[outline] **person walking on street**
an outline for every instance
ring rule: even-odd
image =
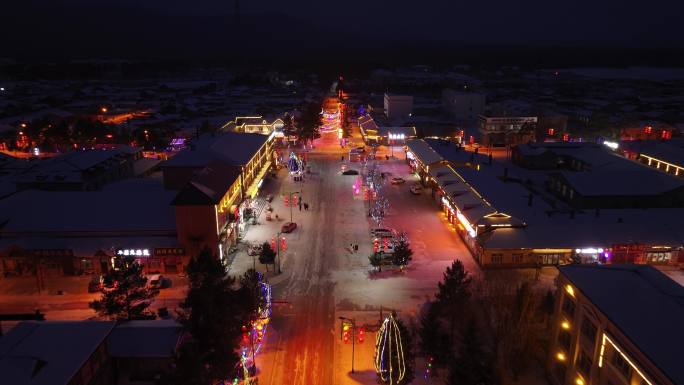
[[[299,211],[302,211],[302,203],[300,199],[298,206],[299,206]]]

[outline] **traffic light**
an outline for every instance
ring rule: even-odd
[[[357,332],[357,335],[358,343],[363,343],[365,338],[365,329],[364,327],[360,327]]]
[[[345,321],[342,321],[342,340],[345,344],[350,342],[351,334],[351,324]]]
[[[434,358],[431,356],[430,355],[427,359],[426,366],[425,378],[427,379],[431,374],[433,363]]]
[[[249,332],[247,326],[245,326],[243,325],[241,329],[242,333],[242,343],[245,345],[249,344]]]
[[[280,240],[280,247],[281,251],[285,251],[286,249],[286,238],[284,237],[283,236]]]

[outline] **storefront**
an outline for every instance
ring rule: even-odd
[[[442,204],[442,210],[444,213],[446,219],[461,237],[470,250],[475,253],[477,249],[477,231],[470,223],[466,217],[443,196],[441,200]]]

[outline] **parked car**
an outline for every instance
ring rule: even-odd
[[[160,289],[161,287],[161,283],[163,276],[162,276],[158,274],[155,274],[148,277],[148,281],[147,283],[150,288],[155,289]]]
[[[371,229],[371,236],[376,237],[393,237],[396,233],[396,231],[392,229],[382,228],[373,228],[375,229]]]
[[[391,180],[391,184],[395,184],[396,185],[405,183],[405,180],[403,178],[399,177],[393,177]]]
[[[415,195],[419,195],[421,194],[423,190],[422,186],[418,185],[412,185],[410,188],[410,192]]]
[[[358,171],[353,169],[349,169],[342,172],[343,175],[359,175],[359,173]]]
[[[90,293],[102,291],[104,288],[104,277],[101,275],[95,275],[97,276],[93,276],[89,282],[88,287],[88,292]]]
[[[297,228],[297,224],[294,222],[287,222],[282,225],[281,230],[282,233],[290,233],[296,229]]]

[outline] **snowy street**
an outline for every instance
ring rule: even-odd
[[[371,250],[370,222],[367,216],[367,204],[361,197],[353,195],[352,186],[356,176],[342,175],[340,157],[343,153],[334,134],[324,134],[308,157],[311,173],[304,182],[295,182],[281,170],[277,181],[271,180],[267,190],[275,196],[272,206],[280,221],[267,222],[262,214],[260,224],[250,229],[245,240],[254,243],[269,241],[289,217],[289,209],[285,208],[280,194],[291,191],[303,191],[303,201],[311,205],[308,211],[294,207],[293,216],[299,227],[292,234],[286,234],[287,249],[282,255],[282,275],[267,274],[274,286],[273,295],[276,303],[264,351],[257,359],[260,384],[335,384],[376,383],[371,361],[375,334],[368,332],[364,343],[356,346],[355,374],[350,373],[350,346],[341,344],[338,316],[358,316],[358,325],[378,323],[380,309],[395,310],[407,321],[434,292],[446,266],[454,259],[459,258],[473,271],[477,266],[458,236],[442,223],[438,207],[430,199],[426,191],[421,197],[410,194],[408,189],[414,179],[403,159],[403,151],[394,150],[395,159],[378,161],[380,170],[407,179],[407,184],[395,186],[386,181],[384,191],[390,202],[390,210],[383,225],[407,232],[414,252],[412,263],[403,272],[389,267],[375,273],[367,260]],[[251,267],[254,259],[240,252],[233,263],[231,274],[236,275]],[[361,171],[362,163],[348,163],[349,168]],[[351,242],[360,245],[357,252],[350,251]],[[257,269],[265,272],[265,267],[257,262]]]

